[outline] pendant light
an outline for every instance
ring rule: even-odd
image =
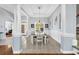
[[[39,22],[40,20],[40,6],[38,7],[39,11]]]

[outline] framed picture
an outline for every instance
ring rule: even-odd
[[[31,28],[34,28],[34,24],[31,24]]]
[[[48,28],[49,27],[48,24],[45,24],[45,28]]]
[[[57,23],[57,15],[54,22],[55,26]]]
[[[59,15],[59,29],[61,29],[61,12]]]

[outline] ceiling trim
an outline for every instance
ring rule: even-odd
[[[30,17],[30,15],[25,11],[23,7],[21,7],[21,9],[26,15]]]
[[[7,12],[9,15],[10,16],[14,19],[14,17],[13,13],[9,12],[9,11],[1,7],[0,7],[3,11]]]
[[[49,17],[51,15],[51,13],[53,13],[53,12],[59,4],[56,5],[55,7],[51,4],[51,5],[45,6],[46,8],[45,8],[46,9],[45,11],[44,14],[42,14],[44,10],[42,11],[42,13],[41,13],[41,17]],[[34,6],[32,7],[32,5],[29,6],[30,5],[26,6],[26,5],[22,5],[23,8],[27,13],[30,17],[39,17],[36,9],[36,12],[34,11],[33,10],[35,10],[35,9],[32,10],[32,9]],[[35,4],[35,8],[38,7],[39,5],[38,6]],[[47,9],[47,7],[49,7],[50,6],[50,8]],[[36,14],[33,13],[35,12]],[[43,6],[41,5],[41,6]],[[30,7],[30,8],[29,7]],[[32,8],[31,8],[32,7]],[[54,8],[53,7],[54,7]],[[33,11],[33,12],[32,11]],[[47,11],[47,12],[46,11]],[[29,13],[28,13],[29,12]],[[45,13],[46,12],[46,13]],[[45,16],[46,15],[46,16]]]
[[[50,18],[55,12],[61,5],[58,5],[55,9],[51,14],[49,17]]]

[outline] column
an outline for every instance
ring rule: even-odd
[[[12,44],[13,46],[12,45],[13,51],[13,53],[20,53],[22,49],[21,46],[21,10],[20,5],[17,5],[15,9],[14,10],[14,16],[13,29],[13,40]]]
[[[76,5],[73,4],[73,5],[66,4],[68,5],[63,5],[61,6],[62,10],[61,9],[62,19],[62,29],[61,42],[61,49],[64,51],[72,51],[72,43],[73,39],[77,39],[75,38],[76,36],[76,28],[75,30],[76,26]]]

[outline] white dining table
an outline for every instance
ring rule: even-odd
[[[31,41],[33,45],[34,41],[37,43],[40,41],[44,43],[45,44],[47,44],[47,35],[41,34],[34,34],[36,35],[31,35]],[[33,37],[36,36],[36,38]],[[36,40],[35,41],[35,39],[36,39]],[[39,41],[39,39],[40,39],[40,40]]]

